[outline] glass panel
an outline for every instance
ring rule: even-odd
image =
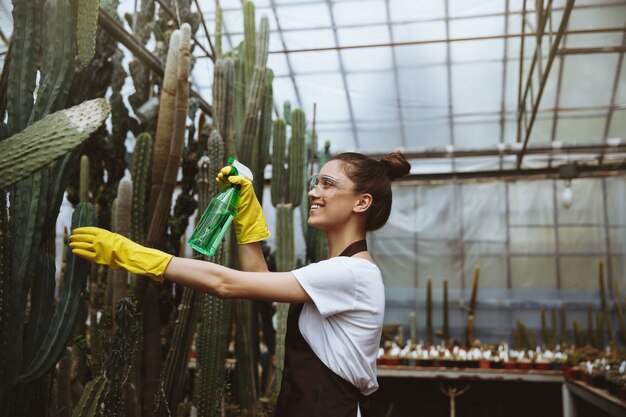
[[[575,88],[562,88],[560,106],[573,107],[606,106],[610,103],[614,80],[618,54],[593,54],[591,55],[569,55],[565,61],[562,84],[565,86],[575,86]]]
[[[483,37],[488,36],[500,36],[504,31],[504,15],[499,16],[492,16],[477,18],[470,18],[454,20],[450,20],[450,38],[456,38]]]
[[[377,78],[386,71],[392,72],[393,68],[391,49],[387,47],[357,49],[351,49],[341,50],[340,53],[343,60],[345,71],[358,71],[379,70],[374,74]]]
[[[535,257],[519,257],[515,256],[511,258],[512,287],[516,289],[556,289],[556,268],[554,258],[550,256],[546,257],[537,256]]]
[[[290,54],[289,57],[294,73],[298,75],[305,74],[326,74],[331,73],[331,77],[337,74],[332,72],[337,72],[339,69],[339,64],[338,53],[334,49],[329,51],[321,51],[302,53]]]
[[[504,40],[500,39],[496,39],[492,40],[484,40],[457,42],[451,44],[451,59],[453,64],[457,64],[466,62],[473,63],[489,61],[496,61],[502,68],[502,61],[504,54]],[[499,71],[503,71],[501,67]]]
[[[338,152],[350,150],[357,151],[356,146],[351,128],[346,123],[344,128],[338,128],[333,125],[326,127],[324,125],[316,126],[316,133],[321,141],[329,140],[331,143],[331,152]]]
[[[609,225],[616,226],[626,226],[626,203],[625,199],[626,193],[626,179],[622,177],[605,178],[606,185],[607,211],[608,213]]]
[[[397,127],[399,121],[398,102],[396,94],[396,80],[393,72],[389,72],[382,74],[347,74],[347,82],[353,107],[354,115],[358,126],[365,122],[371,126],[372,122],[377,125],[380,122],[387,122],[386,128],[390,127],[388,123],[394,123]]]
[[[302,106],[309,119],[310,123],[312,119],[311,115],[312,113],[313,103],[317,102],[317,114],[318,120],[349,120],[349,115],[344,86],[342,78],[339,74],[324,74],[322,75],[303,75],[298,77],[298,85],[301,96],[303,102]]]
[[[512,227],[510,231],[510,240],[511,252],[519,254],[541,254],[552,253],[556,250],[554,232],[553,228],[537,227]]]
[[[280,7],[276,9],[276,14],[281,24],[283,30],[308,28],[323,27],[331,27],[331,21],[328,5],[324,3],[312,3],[308,2],[308,4],[300,5],[296,5],[288,7]]]
[[[604,228],[600,227],[567,227],[561,226],[559,229],[559,241],[561,253],[578,253],[582,254],[587,253],[601,253],[606,251],[606,238]]]
[[[441,44],[423,44],[419,45],[404,45],[395,47],[396,63],[399,69],[412,70],[435,66],[439,71],[443,71],[445,74],[445,66],[447,53],[445,45]]]
[[[333,12],[336,26],[354,25],[356,24],[361,25],[381,23],[385,22],[387,14],[386,9],[385,2],[381,0],[362,0],[357,2],[353,1],[333,4]]]
[[[416,275],[416,266],[414,253],[404,253],[402,252],[391,255],[376,255],[375,260],[382,273],[385,287],[394,287],[415,288],[415,283],[414,278]],[[399,240],[385,241],[385,245],[391,245],[385,251],[393,249],[400,249],[408,244]],[[372,250],[375,250],[375,246]]]
[[[318,29],[316,30],[299,30],[282,32],[284,41],[287,49],[327,48],[332,48],[336,47],[335,37],[333,31],[329,29]],[[310,59],[310,52],[305,53],[298,53],[290,54],[290,59],[293,59],[297,57],[305,61]]]
[[[495,111],[500,111],[502,99],[501,96],[502,64],[482,63],[480,64],[472,64],[454,65],[452,68],[452,82],[453,104],[454,112],[468,112],[477,113]]]
[[[460,246],[449,242],[418,242],[418,286],[426,288],[427,279],[430,278],[432,282],[433,288],[442,287],[444,279],[448,279],[449,288],[457,288],[461,287],[461,271],[462,265],[460,253]]]
[[[613,228],[609,230],[611,251],[612,254],[626,254],[626,227],[620,227],[618,228]]]
[[[488,184],[468,184],[463,186],[462,191],[463,229],[463,239],[467,241],[471,240],[506,241],[505,197],[505,187],[503,183],[492,183]]]
[[[560,260],[561,287],[565,290],[580,290],[584,289],[593,290],[597,290],[599,285],[598,276],[598,263],[600,259],[596,257],[579,256],[573,257],[563,256]]]
[[[598,144],[603,143],[603,137],[606,124],[606,111],[597,111],[595,116],[590,116],[588,112],[571,112],[559,115],[559,119],[557,127],[556,139],[567,144],[591,144],[595,143]],[[597,116],[599,112],[603,115]]]
[[[454,123],[455,141],[455,146],[468,149],[482,149],[491,147],[500,141],[500,128],[499,116],[485,115],[486,116],[464,117],[455,117]]]
[[[430,120],[434,114],[440,115],[447,113],[448,103],[447,90],[448,92],[445,67],[441,66],[412,69],[400,69],[398,75],[401,102],[406,109],[404,113],[408,120],[422,119],[426,118]],[[439,144],[449,143],[447,139],[440,138]]]
[[[417,202],[416,225],[419,239],[460,239],[460,210],[458,197],[459,185],[444,185],[446,186],[426,187],[421,187],[417,188]]]
[[[450,16],[454,17],[459,16],[468,16],[484,14],[499,13],[504,13],[505,2],[501,1],[468,0],[450,0],[449,5]]]
[[[481,269],[480,271],[479,288],[507,288],[507,269],[505,256],[496,256],[482,255],[475,249],[477,245],[465,244],[466,249],[464,266],[465,276],[466,288],[471,288],[476,265],[480,265]]]
[[[509,199],[510,221],[511,225],[543,225],[548,226],[554,224],[553,213],[553,182],[549,180],[541,180],[537,181],[525,182],[521,181],[509,183]]]
[[[626,139],[626,134],[623,132],[626,132],[626,110],[615,110],[612,117],[611,122],[608,138],[621,138],[623,144]],[[626,102],[626,81],[622,81],[626,78],[626,73],[623,73],[622,78],[620,85],[621,94],[618,89],[618,94],[622,95],[621,99],[617,100],[617,102],[624,103]],[[626,65],[623,66],[626,68]]]
[[[436,18],[441,18],[445,17],[444,2],[427,1],[403,0],[394,0],[389,3],[391,20],[395,22],[411,20],[424,20]]]
[[[400,128],[387,127],[378,125],[380,127],[365,130],[361,129],[357,130],[360,152],[371,153],[375,152],[386,153],[391,149],[398,148],[403,145],[402,138],[402,134]]]

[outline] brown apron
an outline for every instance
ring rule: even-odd
[[[368,417],[368,405],[364,397],[356,387],[329,369],[314,353],[300,332],[298,322],[304,304],[291,304],[288,312],[285,346],[285,356],[281,387],[276,406],[275,417],[357,417],[357,404],[360,404],[361,413],[362,417]],[[367,250],[366,240],[361,240],[350,245],[338,256],[352,256],[359,252]]]

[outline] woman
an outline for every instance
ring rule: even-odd
[[[401,153],[392,153],[377,161],[356,153],[344,153],[334,156],[311,180],[308,195],[311,205],[308,224],[324,231],[328,239],[329,259],[288,272],[268,272],[259,242],[269,236],[268,228],[250,181],[240,176],[228,176],[231,167],[225,167],[216,179],[221,186],[241,184],[240,204],[234,221],[242,272],[204,261],[177,257],[139,245],[119,235],[94,227],[77,228],[69,240],[74,253],[89,260],[116,268],[122,268],[161,281],[165,279],[225,298],[251,298],[291,303],[288,318],[282,385],[276,408],[276,417],[325,416],[353,417],[367,414],[361,399],[378,389],[375,364],[383,324],[384,304],[384,288],[381,274],[367,250],[366,232],[378,229],[386,223],[391,209],[391,181],[409,173],[410,165]]]

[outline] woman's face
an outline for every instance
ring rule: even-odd
[[[340,225],[345,223],[351,215],[353,207],[358,198],[354,192],[354,184],[347,176],[344,169],[345,163],[341,161],[333,160],[324,165],[317,175],[312,177],[309,187],[308,197],[310,202],[310,207],[308,225],[324,230],[331,228],[335,225]]]

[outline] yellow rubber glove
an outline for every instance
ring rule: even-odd
[[[121,268],[133,273],[147,276],[162,283],[164,272],[173,256],[158,250],[142,246],[121,235],[96,227],[82,227],[74,230],[70,238],[70,246],[74,254],[95,263],[107,265],[116,269]]]
[[[260,241],[269,237],[270,233],[260,204],[256,197],[251,181],[242,176],[236,175],[229,175],[232,167],[226,166],[221,170],[216,179],[219,187],[222,191],[226,186],[236,185],[240,185],[240,196],[238,209],[234,219],[234,224],[237,240],[239,244],[245,244]]]

